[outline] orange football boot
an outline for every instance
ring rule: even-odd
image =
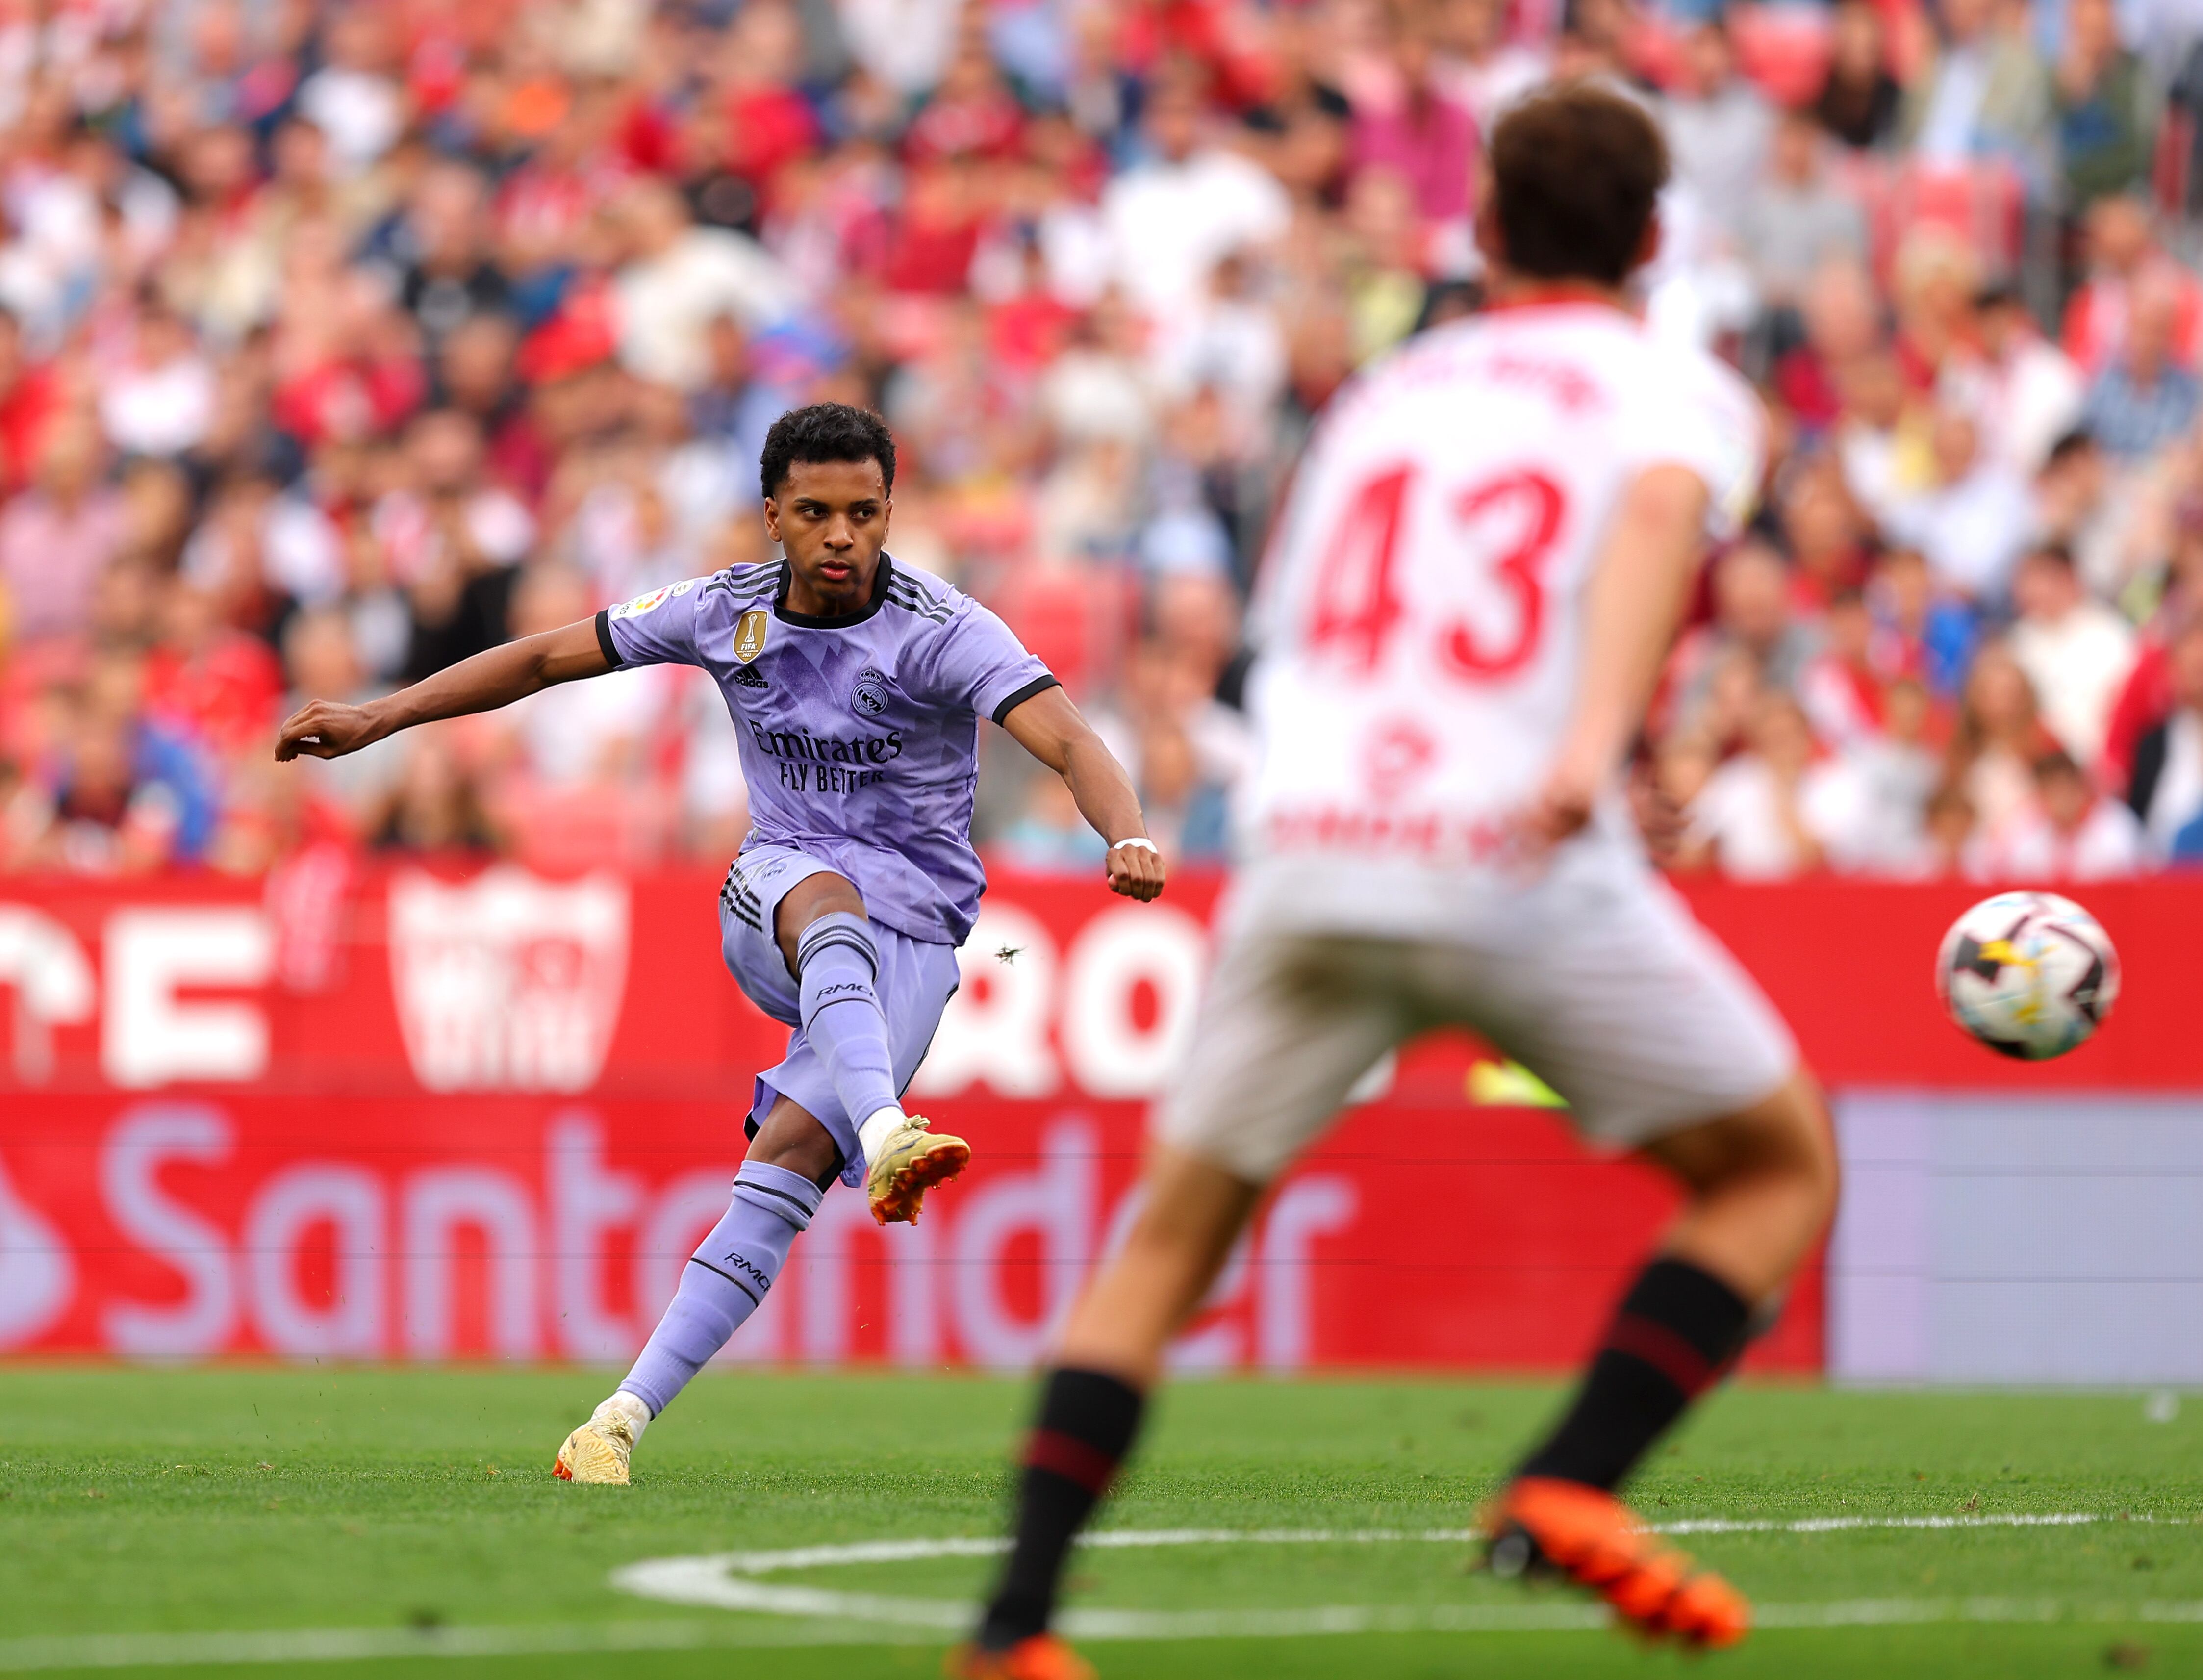
[[[942,1671],[948,1680],[1097,1680],[1096,1671],[1061,1640],[1048,1633],[1025,1639],[1006,1651],[993,1653],[972,1643],[957,1647],[948,1653]]]
[[[1631,1626],[1649,1635],[1671,1636],[1689,1646],[1710,1649],[1734,1646],[1749,1632],[1751,1612],[1745,1598],[1716,1574],[1692,1571],[1686,1557],[1645,1531],[1621,1501],[1595,1488],[1554,1478],[1522,1477],[1508,1486],[1485,1515],[1489,1565],[1503,1579],[1550,1571],[1596,1592]]]

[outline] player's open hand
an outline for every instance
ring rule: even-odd
[[[1153,901],[1162,893],[1167,872],[1161,854],[1144,845],[1122,844],[1112,847],[1106,856],[1107,883],[1114,893],[1144,902]]]
[[[302,754],[322,759],[333,759],[354,752],[381,737],[373,718],[367,707],[327,701],[313,701],[296,713],[282,725],[275,748],[275,759],[286,763]]]

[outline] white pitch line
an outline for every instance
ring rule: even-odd
[[[877,1541],[650,1559],[616,1570],[611,1584],[642,1596],[696,1606],[954,1632],[968,1627],[977,1608],[972,1604],[770,1582],[758,1577],[791,1570],[999,1555],[1008,1545],[999,1537]],[[1074,1610],[1063,1618],[1066,1632],[1087,1639],[1154,1639],[1283,1636],[1432,1630],[1468,1631],[1561,1630],[1605,1625],[1606,1613],[1592,1605],[1574,1604],[1436,1606],[1310,1606],[1290,1610],[1169,1612]],[[1872,1600],[1762,1606],[1757,1616],[1761,1626],[1835,1627],[1909,1622],[2083,1619],[2203,1620],[2203,1606],[2156,1605],[2149,1616],[2111,1606],[2066,1606],[2056,1600]],[[1944,1531],[2022,1527],[2068,1528],[2109,1521],[2154,1522],[2147,1514],[1993,1513],[1949,1516],[1683,1519],[1651,1528],[1667,1534],[1819,1534],[1874,1529]],[[1173,1529],[1104,1530],[1085,1536],[1083,1544],[1102,1549],[1220,1545],[1466,1543],[1477,1537],[1473,1529]]]
[[[879,1624],[788,1624],[772,1630],[741,1624],[615,1622],[461,1626],[428,1630],[378,1628],[61,1636],[0,1641],[0,1672],[55,1672],[146,1667],[239,1666],[416,1658],[468,1659],[668,1650],[940,1642],[939,1630]],[[1068,1630],[1089,1641],[1245,1638],[1423,1632],[1488,1634],[1590,1631],[1607,1626],[1604,1614],[1591,1605],[1317,1608],[1300,1611],[1186,1612],[1090,1612],[1074,1614]],[[1755,1606],[1756,1626],[1763,1630],[1819,1630],[1947,1624],[2025,1624],[2070,1622],[2104,1624],[2193,1624],[2203,1623],[2203,1601],[2146,1601],[2133,1605],[1981,1598],[1863,1600]]]
[[[455,1659],[633,1651],[930,1642],[968,1628],[977,1606],[954,1600],[911,1599],[766,1582],[755,1576],[785,1571],[999,1555],[1007,1542],[993,1537],[945,1537],[873,1541],[649,1560],[613,1571],[612,1584],[629,1592],[681,1603],[771,1614],[780,1622],[653,1621],[61,1636],[0,1641],[0,1672],[333,1662],[421,1657]],[[1066,1617],[1066,1631],[1086,1640],[1270,1637],[1426,1631],[1492,1634],[1589,1630],[1608,1625],[1604,1610],[1581,1601],[1418,1606],[1308,1606],[1290,1610],[1155,1612],[1084,1609]],[[1982,1597],[1841,1600],[1755,1606],[1756,1625],[1769,1630],[1970,1624],[2203,1624],[2203,1601],[2149,1600],[2130,1605]],[[1697,1518],[1649,1526],[1663,1534],[1708,1535],[2073,1527],[2106,1522],[2187,1522],[2148,1515],[2065,1512],[1888,1517]],[[1087,1536],[1084,1544],[1107,1550],[1197,1545],[1468,1543],[1474,1529],[1180,1529],[1106,1530]]]
[[[470,1658],[735,1647],[784,1647],[816,1645],[899,1643],[928,1639],[925,1634],[878,1626],[659,1620],[453,1626],[423,1629],[379,1627],[61,1636],[0,1640],[0,1672],[81,1671],[122,1668],[336,1662],[400,1658]]]
[[[2160,1519],[2147,1514],[2128,1514],[2108,1517],[2098,1513],[1989,1513],[1976,1515],[1897,1517],[1839,1517],[1788,1520],[1705,1518],[1646,1525],[1650,1532],[1674,1535],[1769,1533],[1811,1534],[1870,1529],[1911,1529],[1930,1530],[2007,1527],[2064,1527],[2110,1521],[2154,1523]]]

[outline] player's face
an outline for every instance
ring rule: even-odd
[[[788,605],[794,612],[829,616],[855,611],[870,600],[880,554],[888,534],[891,504],[879,463],[866,461],[792,464],[777,494],[764,504],[768,533],[781,544],[792,571]]]

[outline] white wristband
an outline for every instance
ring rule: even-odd
[[[1159,855],[1159,849],[1149,838],[1143,837],[1131,837],[1113,843],[1109,849],[1113,850],[1129,847]]]

